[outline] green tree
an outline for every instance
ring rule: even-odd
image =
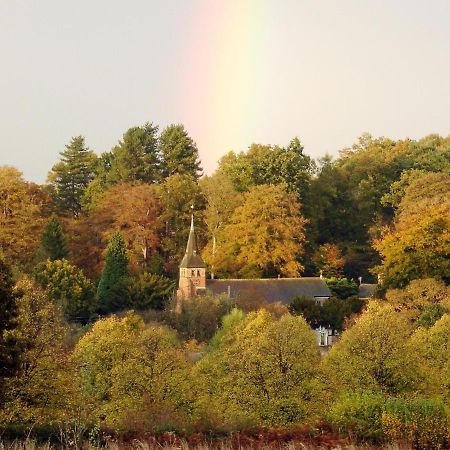
[[[229,224],[225,226],[221,239],[222,244],[217,250],[217,257],[207,262],[216,267],[218,272],[236,275],[240,277],[258,277],[262,275],[282,274],[286,276],[298,276],[303,268],[297,259],[303,253],[305,219],[300,215],[300,205],[295,194],[288,194],[282,185],[262,185],[252,188],[249,192],[244,194],[244,203],[234,211]]]
[[[127,130],[119,144],[112,149],[110,167],[106,178],[109,185],[121,182],[126,182],[141,181],[145,183],[155,183],[160,177],[160,171],[158,153],[158,126],[148,122],[141,127],[133,127]]]
[[[121,319],[114,316],[97,321],[90,332],[81,338],[74,351],[73,358],[79,370],[82,393],[87,402],[93,402],[95,416],[104,418],[105,425],[118,430],[134,431],[139,422],[144,422],[143,426],[148,431],[158,431],[158,427],[172,427],[174,416],[185,415],[193,405],[190,399],[189,373],[185,356],[181,350],[174,334],[163,327],[157,326],[146,327],[141,319],[132,313]]]
[[[66,258],[68,255],[68,250],[66,244],[67,240],[57,217],[54,214],[47,223],[42,234],[41,239],[40,254],[44,259],[57,260]]]
[[[197,147],[194,141],[188,134],[183,125],[179,124],[172,124],[165,128],[160,135],[159,146],[159,151],[161,160],[162,176],[164,179],[177,174],[190,176],[197,179],[202,170],[200,164]]]
[[[413,335],[410,342],[410,349],[419,355],[420,367],[424,375],[425,383],[424,389],[426,394],[441,397],[448,403],[450,399],[450,347],[448,343],[448,338],[450,331],[450,314],[445,314],[429,328],[420,327]]]
[[[97,310],[101,313],[113,312],[128,307],[129,302],[127,285],[129,273],[128,268],[128,258],[126,250],[125,243],[122,233],[117,232],[111,237],[106,251],[105,264],[97,289]]]
[[[418,375],[416,371],[416,362],[414,353],[410,352],[407,345],[411,330],[407,321],[398,315],[392,306],[371,302],[365,312],[357,319],[355,324],[343,333],[341,338],[331,349],[324,360],[325,375],[329,381],[331,389],[336,389],[340,392],[359,390],[368,390],[390,394],[396,394],[413,391],[418,385]]]
[[[130,279],[130,306],[137,310],[150,309],[163,310],[167,304],[174,292],[175,285],[174,281],[161,275],[157,275],[144,272],[137,277]]]
[[[4,391],[5,379],[13,375],[18,366],[19,349],[17,340],[11,332],[18,326],[18,308],[17,304],[18,298],[18,293],[13,290],[14,286],[10,267],[0,258],[0,405],[1,407]]]
[[[285,315],[278,320],[266,311],[262,310],[255,313],[249,313],[243,320],[239,319],[221,339],[217,348],[212,347],[212,351],[198,362],[196,372],[200,382],[204,383],[207,387],[202,399],[208,409],[217,408],[217,413],[223,422],[236,425],[237,422],[272,426],[298,423],[310,415],[313,408],[315,368],[319,360],[318,350],[314,334],[303,318]]]
[[[61,157],[61,161],[53,166],[52,170],[49,175],[48,179],[53,189],[53,193],[56,204],[62,212],[69,213],[74,217],[78,217],[82,208],[82,197],[89,183],[94,177],[94,168],[96,159],[96,155],[86,147],[84,137],[77,136],[72,138],[64,151],[60,153]]]
[[[72,320],[84,322],[88,321],[95,308],[94,300],[95,296],[95,291],[93,283],[85,277],[82,270],[71,264],[66,259],[53,261],[48,260],[38,272],[36,275],[38,282],[44,287],[46,287],[49,298],[55,301],[62,309],[67,320]]]
[[[189,175],[177,174],[167,177],[161,187],[160,193],[162,206],[162,214],[160,218],[164,225],[162,244],[165,255],[166,262],[173,266],[177,272],[178,265],[185,250],[189,232],[192,213],[195,213],[195,224],[197,237],[202,248],[206,232],[203,217],[203,212],[205,205],[205,199],[196,179]]]

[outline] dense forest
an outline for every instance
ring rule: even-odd
[[[196,144],[182,125],[173,124],[161,131],[156,124],[148,123],[128,129],[114,148],[97,156],[81,135],[71,138],[42,186],[27,181],[15,167],[0,166],[0,435],[8,438],[36,435],[74,447],[88,441],[94,448],[121,436],[153,436],[163,433],[221,435],[264,428],[308,427],[309,433],[330,433],[370,442],[407,441],[419,448],[444,448],[450,444],[450,138],[431,134],[419,140],[397,140],[363,134],[351,148],[343,149],[335,159],[327,155],[317,161],[307,155],[298,137],[286,146],[252,144],[245,152],[225,154],[212,175],[203,175]],[[230,298],[208,295],[185,301],[177,314],[174,307],[174,291],[193,213],[198,237],[209,275],[219,278],[260,278],[324,276],[334,296],[321,307],[303,298],[295,298],[289,307],[248,298],[233,302]],[[324,355],[320,353],[311,325],[329,325],[342,332],[337,343]],[[356,297],[358,281],[378,283],[377,297],[364,304]]]

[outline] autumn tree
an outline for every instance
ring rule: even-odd
[[[319,359],[317,345],[313,332],[303,318],[285,315],[278,320],[266,311],[262,310],[256,313],[249,313],[244,319],[238,318],[230,328],[229,332],[221,336],[217,346],[198,363],[196,369],[200,382],[206,384],[207,388],[201,400],[207,409],[216,409],[222,421],[229,424],[246,422],[271,426],[286,425],[304,420],[311,412],[312,406],[309,400],[313,399],[315,368]]]
[[[282,185],[261,185],[254,188],[244,195],[244,203],[234,211],[229,224],[225,226],[221,239],[222,244],[217,250],[217,257],[212,261],[208,261],[217,268],[217,272],[232,274],[242,277],[255,277],[277,273],[286,276],[299,276],[302,267],[297,258],[302,253],[305,237],[304,232],[305,220],[300,214],[300,205],[295,194],[288,194]]]
[[[200,164],[197,147],[194,141],[188,134],[183,125],[179,124],[172,124],[165,128],[160,135],[159,144],[159,152],[161,160],[161,170],[163,179],[177,174],[182,175],[187,175],[193,178],[197,179],[202,170]]]
[[[420,279],[412,280],[404,289],[391,289],[386,292],[386,299],[395,309],[399,313],[413,323],[427,327],[432,326],[445,312],[450,313],[450,287],[441,281],[433,279]]]
[[[66,332],[60,309],[51,301],[47,297],[43,290],[30,280],[25,278],[19,282],[16,288],[22,294],[18,301],[18,318],[17,327],[10,332],[22,350],[20,354],[18,370],[15,375],[7,381],[6,387],[7,391],[5,408],[0,414],[0,421],[7,418],[14,423],[20,423],[25,426],[46,425],[59,422],[63,419],[71,381],[64,341]]]
[[[398,205],[395,223],[392,229],[386,229],[381,237],[374,244],[374,248],[381,254],[382,264],[375,270],[382,275],[384,286],[389,287],[404,287],[410,280],[422,278],[441,278],[446,281],[450,280],[450,260],[449,256],[450,240],[450,220],[448,192],[450,188],[450,176],[446,174],[430,173],[415,178],[405,189],[403,198]]]
[[[1,407],[4,392],[5,380],[13,375],[18,365],[19,349],[17,340],[12,332],[17,326],[18,322],[18,293],[14,291],[14,285],[10,268],[4,261],[0,259],[0,405]]]
[[[142,183],[120,183],[107,190],[97,208],[92,214],[93,219],[101,231],[104,238],[108,239],[117,230],[121,231],[130,251],[131,261],[135,266],[145,268],[150,264],[152,257],[156,256],[161,245],[160,236],[162,229],[162,222],[160,218],[162,212],[161,202],[159,198],[159,189],[155,186]]]
[[[101,277],[98,284],[97,293],[97,310],[101,313],[113,312],[127,307],[129,303],[128,292],[127,286],[129,273],[128,266],[128,258],[124,239],[122,233],[118,231],[111,237],[106,251],[105,264]]]
[[[53,190],[53,194],[56,204],[62,212],[71,214],[74,217],[78,217],[82,208],[82,199],[85,189],[94,177],[94,168],[96,159],[96,155],[86,147],[84,136],[76,136],[71,139],[65,150],[60,153],[61,157],[61,161],[53,166],[52,170],[49,174],[48,179]]]
[[[367,390],[389,394],[396,394],[410,391],[414,389],[418,382],[415,367],[415,361],[414,354],[408,351],[407,342],[412,331],[406,320],[399,316],[392,306],[372,302],[351,328],[343,332],[341,339],[331,348],[324,361],[324,367],[332,389],[342,391]]]
[[[210,259],[214,260],[216,256],[217,244],[217,240],[224,228],[230,221],[232,215],[235,209],[242,204],[242,194],[235,190],[230,179],[221,172],[218,172],[210,177],[206,176],[201,179],[200,186],[206,200],[205,220],[208,230],[208,234],[210,241],[206,251],[210,253]],[[212,272],[215,269],[211,267]]]
[[[425,381],[424,389],[426,394],[441,397],[448,403],[450,399],[450,347],[448,343],[448,338],[450,331],[450,314],[445,314],[429,328],[422,327],[417,330],[412,337],[410,343],[410,347],[411,351],[419,355],[419,368],[423,373]]]
[[[329,243],[320,245],[315,254],[313,259],[318,271],[326,277],[341,277],[343,274],[343,270],[345,261],[338,246],[335,244]]]
[[[39,244],[39,237],[42,230],[44,209],[46,204],[46,200],[45,196],[39,187],[23,180],[21,172],[12,167],[4,166],[0,168],[0,251],[7,260],[16,264],[25,264],[29,263]]]
[[[40,256],[44,259],[56,260],[66,258],[68,255],[68,250],[66,244],[66,237],[63,231],[60,223],[57,217],[54,214],[47,223],[41,237]]]
[[[61,307],[67,320],[74,320],[82,322],[87,322],[95,308],[95,291],[93,283],[85,277],[82,270],[71,264],[66,259],[52,261],[49,260],[42,266],[36,275],[38,281],[47,291],[48,297]]]
[[[94,416],[103,417],[105,425],[119,431],[126,427],[127,431],[133,431],[139,422],[144,421],[143,427],[147,430],[157,431],[159,426],[173,426],[174,417],[186,415],[192,405],[189,395],[189,374],[184,353],[180,349],[175,337],[172,332],[160,326],[145,326],[142,320],[135,314],[130,314],[120,319],[114,316],[96,322],[91,331],[81,338],[74,351],[73,358],[79,370],[82,392],[86,400],[95,404]]]

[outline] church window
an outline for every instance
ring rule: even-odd
[[[191,272],[191,276],[195,276],[195,270],[192,269]]]
[[[197,270],[197,276],[200,277],[201,276],[200,271],[201,270]]]

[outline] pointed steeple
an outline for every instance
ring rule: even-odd
[[[206,265],[203,260],[198,250],[197,244],[194,227],[194,218],[192,213],[191,218],[191,224],[189,236],[185,254],[180,264],[180,268],[206,268]]]

